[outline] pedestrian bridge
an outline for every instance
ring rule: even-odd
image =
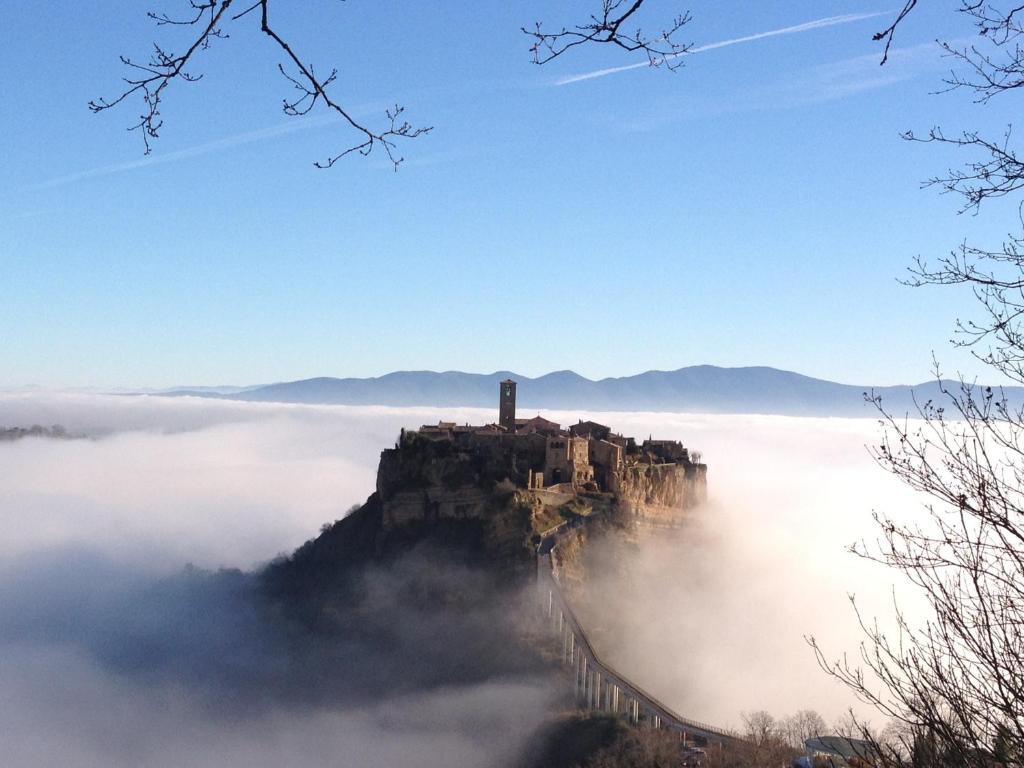
[[[624,715],[634,725],[666,730],[678,734],[683,743],[700,744],[723,744],[739,739],[736,734],[728,730],[681,716],[659,701],[600,658],[588,639],[585,631],[572,609],[560,581],[555,552],[561,539],[571,532],[564,524],[546,534],[538,548],[538,592],[544,612],[557,639],[563,664],[571,670],[574,680],[576,698],[580,705],[591,710]]]

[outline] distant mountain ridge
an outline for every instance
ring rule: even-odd
[[[631,376],[590,380],[572,371],[557,371],[533,378],[506,371],[478,374],[455,371],[400,371],[373,378],[340,378],[322,377],[250,387],[236,391],[215,391],[205,388],[178,389],[160,393],[165,396],[193,396],[261,402],[356,405],[497,407],[498,382],[510,377],[518,382],[518,405],[523,411],[539,409],[624,410],[822,416],[876,416],[876,410],[864,401],[864,392],[873,391],[891,412],[914,411],[913,395],[922,401],[943,399],[939,382],[879,387],[842,384],[765,366],[728,368],[700,364],[671,371],[651,371]],[[1012,403],[1024,402],[1024,387],[1007,387],[1003,390]],[[946,380],[945,385],[957,391],[960,383]]]

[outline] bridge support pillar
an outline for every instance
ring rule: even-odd
[[[580,682],[580,660],[578,652],[573,654],[572,661],[572,666],[574,685],[574,693],[577,699],[579,698]]]
[[[656,714],[651,714],[651,724],[652,728],[656,729],[660,729],[661,725],[661,720],[660,716]]]
[[[635,699],[631,699],[629,702],[629,715],[628,719],[631,724],[638,725],[639,721],[639,702]]]
[[[613,713],[619,713],[619,700],[620,690],[618,686],[614,684],[610,686],[609,695],[609,711]]]
[[[590,703],[590,709],[601,710],[601,674],[595,669],[592,674],[591,698]]]
[[[578,655],[579,659],[577,674],[577,698],[581,703],[585,703],[587,668],[587,662],[586,658],[581,651]]]

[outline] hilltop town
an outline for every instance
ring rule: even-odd
[[[569,507],[576,510],[612,510],[636,519],[669,524],[681,522],[683,512],[705,501],[707,468],[698,453],[688,451],[679,441],[649,438],[641,441],[614,432],[610,426],[583,420],[565,427],[540,415],[519,419],[516,410],[517,383],[509,379],[499,383],[498,421],[483,425],[462,425],[444,421],[414,430],[403,430],[395,447],[382,452],[377,487],[385,528],[397,528],[411,523],[486,517],[496,490],[513,494],[518,505],[530,507],[533,533],[542,532],[546,523],[556,524]]]

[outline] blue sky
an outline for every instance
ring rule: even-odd
[[[349,158],[327,172],[311,166],[355,138],[323,112],[292,120],[279,112],[289,88],[276,72],[279,55],[249,24],[200,56],[201,83],[174,85],[165,98],[163,134],[146,158],[138,136],[125,131],[139,105],[92,116],[85,103],[117,91],[120,53],[143,57],[154,38],[173,46],[174,30],[155,30],[136,4],[55,2],[45,9],[17,3],[6,13],[8,42],[2,55],[4,160],[0,190],[0,386],[154,386],[266,382],[320,375],[367,376],[399,369],[515,370],[529,376],[568,367],[592,378],[699,364],[776,366],[849,383],[888,384],[926,380],[933,349],[949,371],[975,375],[985,370],[947,345],[954,320],[973,311],[967,296],[952,290],[911,290],[896,283],[914,255],[941,255],[965,238],[992,245],[1014,225],[1016,209],[1010,200],[958,217],[956,200],[919,188],[919,181],[958,161],[952,153],[899,140],[899,131],[940,125],[998,130],[1013,117],[1008,103],[974,106],[966,94],[935,95],[947,66],[933,40],[968,38],[973,30],[949,8],[921,7],[901,28],[890,63],[879,69],[880,47],[869,39],[895,9],[882,3],[831,2],[649,4],[650,27],[679,10],[693,11],[684,37],[703,47],[676,73],[637,68],[579,80],[578,76],[635,62],[617,50],[581,50],[540,68],[531,64],[520,25],[573,21],[587,3],[443,4],[320,0],[282,6],[278,24],[305,58],[340,71],[335,96],[368,122],[378,120],[387,104],[402,103],[411,121],[434,126],[434,132],[401,148],[407,162],[394,174],[383,157]],[[824,19],[834,21],[769,36],[759,35]]]

